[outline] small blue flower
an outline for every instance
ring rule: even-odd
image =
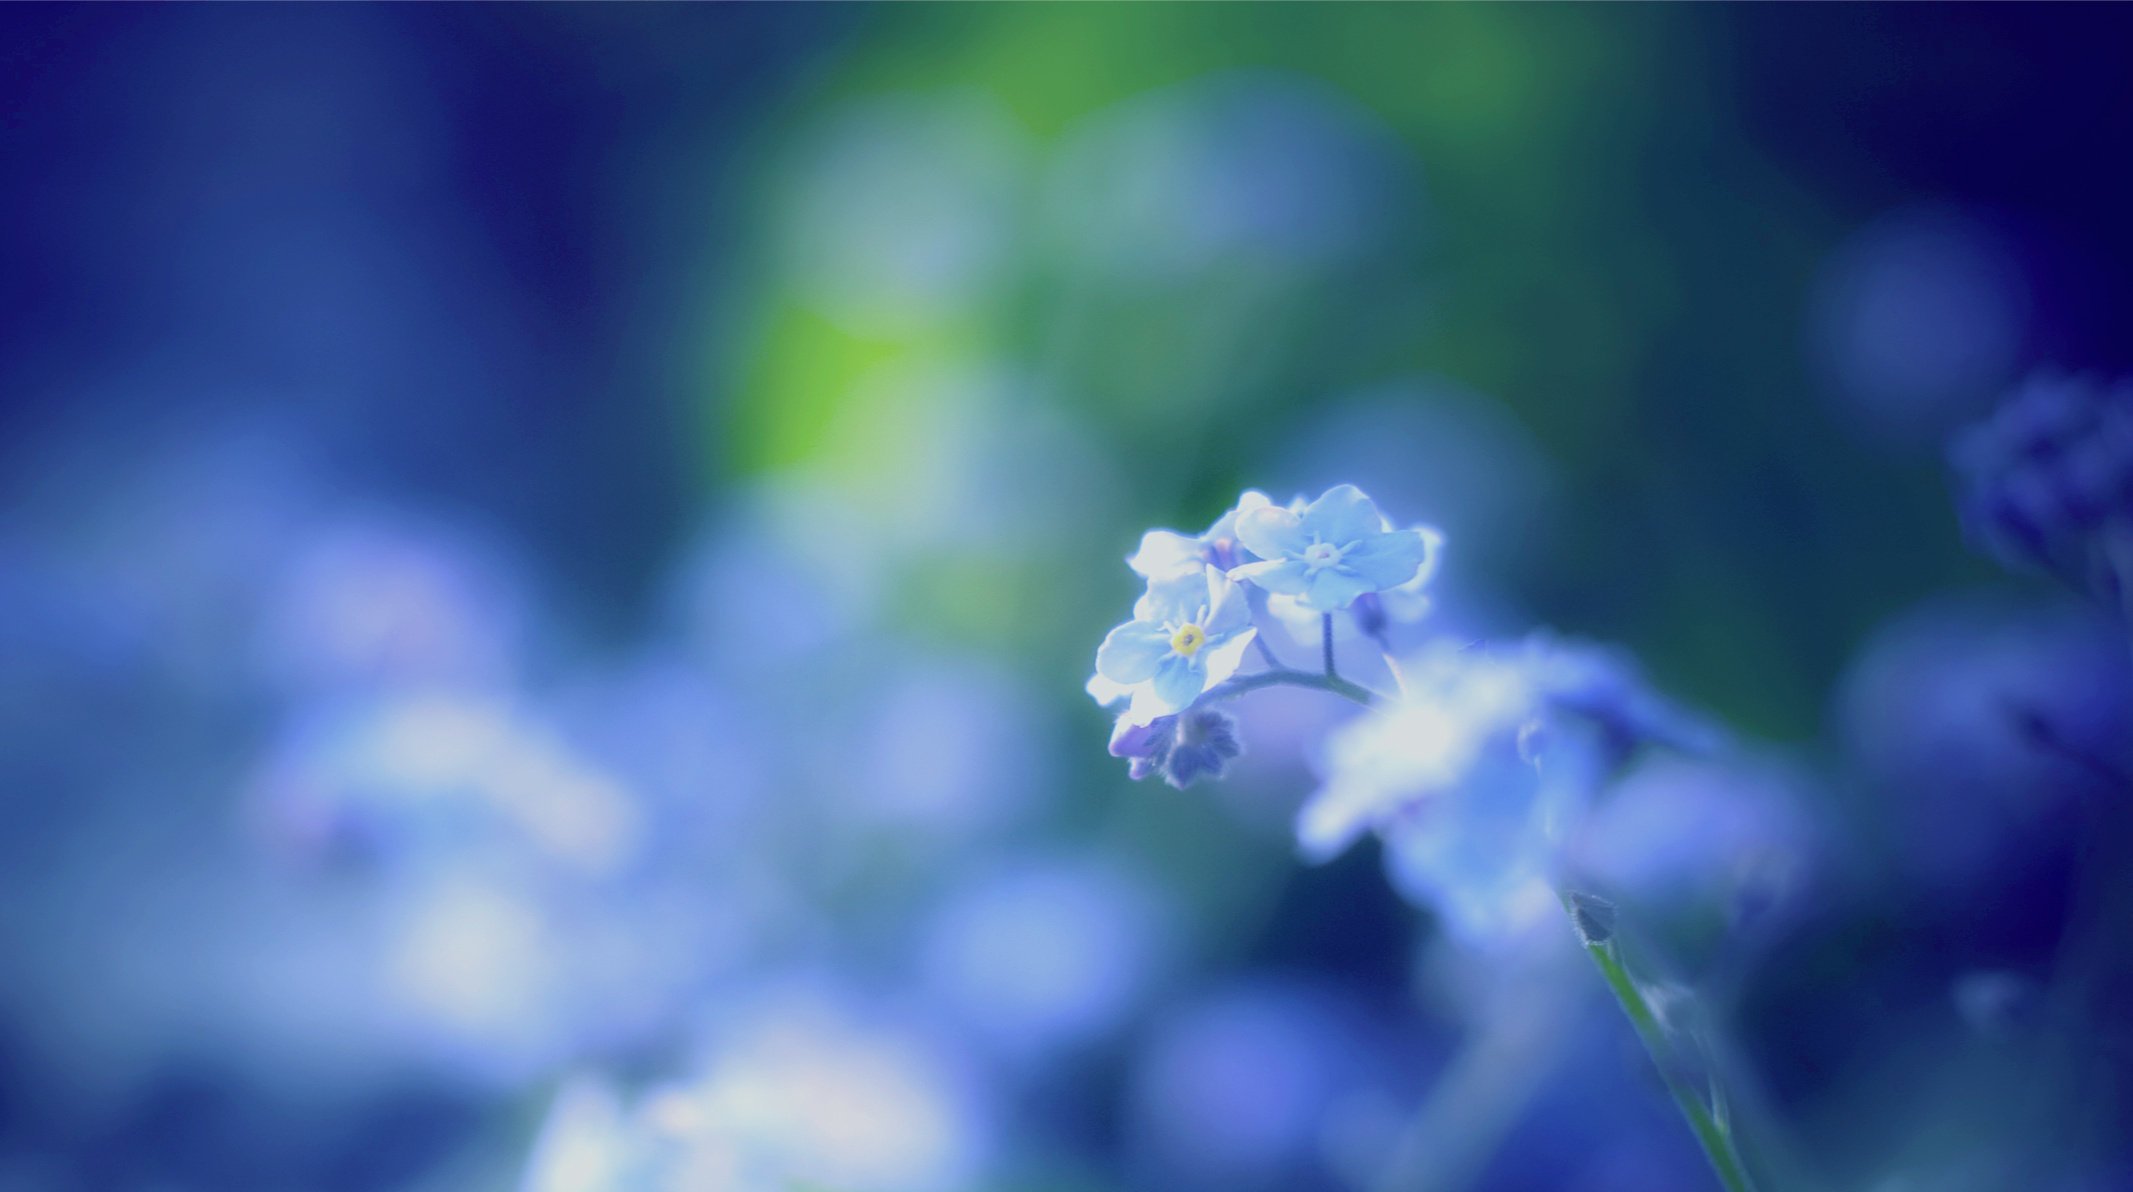
[[[1200,778],[1221,778],[1230,762],[1242,753],[1234,719],[1215,708],[1196,708],[1180,715],[1159,717],[1146,724],[1133,724],[1130,717],[1121,717],[1109,745],[1112,755],[1129,759],[1129,775],[1137,782],[1159,772],[1172,787],[1184,789]]]
[[[1134,702],[1125,715],[1137,723],[1146,723],[1158,715],[1182,710],[1207,689],[1234,674],[1256,633],[1243,591],[1212,566],[1200,572],[1152,582],[1135,607],[1135,619],[1113,628],[1097,650],[1096,675],[1120,693],[1130,691]],[[1092,679],[1092,693],[1105,686]]]
[[[1431,557],[1430,544],[1420,530],[1387,531],[1384,519],[1370,498],[1350,484],[1333,487],[1300,511],[1269,504],[1241,512],[1236,523],[1238,539],[1259,560],[1232,568],[1230,575],[1275,593],[1297,597],[1301,606],[1325,614],[1345,609],[1364,594],[1396,588],[1417,578]]]
[[[1250,490],[1242,494],[1237,505],[1217,519],[1204,534],[1195,536],[1159,529],[1144,533],[1138,551],[1126,561],[1130,568],[1151,581],[1198,574],[1201,567],[1211,565],[1226,571],[1248,560],[1237,538],[1236,525],[1241,515],[1272,503],[1264,493]]]

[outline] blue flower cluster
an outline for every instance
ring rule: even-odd
[[[1251,491],[1201,535],[1151,531],[1128,562],[1148,583],[1131,619],[1112,630],[1099,648],[1089,692],[1104,705],[1123,705],[1109,745],[1137,780],[1158,773],[1176,787],[1222,774],[1241,750],[1236,724],[1218,705],[1255,689],[1280,685],[1316,688],[1366,706],[1367,713],[1332,730],[1324,745],[1324,781],[1298,815],[1297,843],[1308,860],[1327,860],[1370,832],[1380,837],[1394,884],[1411,899],[1436,911],[1454,935],[1476,944],[1506,937],[1555,909],[1565,846],[1601,787],[1646,743],[1700,753],[1716,746],[1718,731],[1655,693],[1622,653],[1539,634],[1499,647],[1441,639],[1401,658],[1392,653],[1386,625],[1423,614],[1443,537],[1429,527],[1396,528],[1361,491],[1343,484],[1312,500],[1281,505]],[[1335,656],[1335,616],[1349,616],[1382,653],[1394,692],[1372,691],[1340,675]],[[1324,647],[1320,669],[1292,669],[1273,653],[1262,626],[1318,618]],[[1246,653],[1256,644],[1264,665],[1246,672]]]
[[[2109,385],[2092,378],[2041,372],[2015,391],[1989,418],[1956,438],[1949,453],[1959,484],[1958,504],[1967,535],[2002,562],[2046,571],[2118,609],[2133,601],[2133,379]]]
[[[1324,617],[1350,610],[1360,599],[1400,591],[1406,607],[1427,606],[1412,599],[1431,576],[1441,536],[1427,528],[1395,529],[1360,489],[1341,484],[1313,500],[1277,505],[1261,492],[1248,491],[1204,533],[1194,536],[1166,530],[1150,531],[1127,563],[1147,584],[1130,620],[1114,628],[1100,645],[1088,691],[1103,705],[1125,704],[1111,742],[1112,754],[1129,759],[1135,779],[1158,773],[1181,788],[1202,776],[1217,777],[1241,750],[1232,720],[1205,705],[1258,684],[1304,678],[1280,665],[1259,632],[1271,597]],[[1256,643],[1269,668],[1258,682],[1236,679],[1246,653]],[[1368,614],[1382,624],[1387,605],[1371,604]],[[1329,665],[1321,685],[1340,682]]]

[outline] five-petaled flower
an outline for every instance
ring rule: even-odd
[[[1419,529],[1389,530],[1373,501],[1352,485],[1337,485],[1300,510],[1267,504],[1240,511],[1236,521],[1237,536],[1247,550],[1261,560],[1235,566],[1229,573],[1233,579],[1248,581],[1271,592],[1296,597],[1301,605],[1317,613],[1332,613],[1346,608],[1362,595],[1394,589],[1415,579],[1431,559],[1433,539]]]
[[[1096,674],[1134,697],[1126,718],[1135,723],[1146,723],[1159,715],[1182,710],[1206,690],[1234,674],[1256,633],[1243,591],[1218,570],[1208,565],[1199,572],[1151,582],[1145,595],[1136,603],[1134,619],[1112,629],[1098,649]]]

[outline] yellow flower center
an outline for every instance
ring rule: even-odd
[[[1176,630],[1171,639],[1171,648],[1178,654],[1188,658],[1195,654],[1205,643],[1206,637],[1205,632],[1198,624],[1187,623]]]

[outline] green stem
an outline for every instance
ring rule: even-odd
[[[1654,1011],[1622,963],[1618,944],[1611,931],[1596,939],[1580,924],[1580,936],[1608,986],[1635,1029],[1724,1187],[1730,1192],[1753,1192],[1754,1187],[1737,1152],[1728,1124],[1719,1121],[1701,1096],[1678,1075],[1664,1031]],[[1574,921],[1578,910],[1572,907]]]

